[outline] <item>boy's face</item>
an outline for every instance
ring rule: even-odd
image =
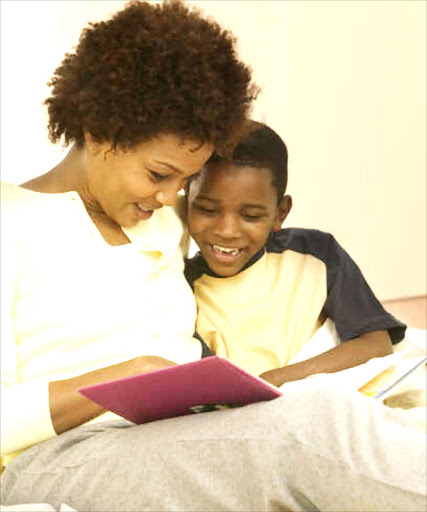
[[[206,165],[199,176],[191,182],[187,190],[188,214],[188,222],[189,230],[211,270],[220,276],[229,277],[238,273],[244,266],[264,245],[271,230],[279,230],[291,207],[291,197],[286,195],[279,206],[277,202],[277,192],[272,183],[273,177],[271,170],[244,166],[238,166],[228,163]]]

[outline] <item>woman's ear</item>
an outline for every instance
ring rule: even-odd
[[[292,208],[292,197],[289,195],[284,195],[282,199],[276,209],[276,216],[273,228],[273,231],[276,232],[280,231],[282,225]]]
[[[85,145],[89,154],[93,156],[102,155],[105,159],[108,153],[112,150],[112,145],[108,142],[99,142],[95,140],[93,136],[89,132],[85,131],[84,134],[85,141]]]

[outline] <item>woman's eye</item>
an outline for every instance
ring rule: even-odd
[[[157,182],[161,182],[163,180],[167,178],[167,176],[165,175],[163,175],[154,171],[149,171],[150,177],[151,177],[153,181]]]

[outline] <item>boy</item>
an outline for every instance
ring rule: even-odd
[[[228,358],[250,372],[278,386],[285,382],[300,379],[312,374],[336,372],[391,353],[393,344],[403,339],[406,326],[384,310],[364,279],[358,267],[331,235],[317,230],[289,228],[280,229],[291,209],[293,200],[285,193],[287,182],[287,149],[280,137],[271,129],[263,124],[251,122],[249,130],[239,141],[231,158],[212,157],[197,176],[187,186],[187,220],[190,233],[201,251],[186,263],[186,276],[194,291],[198,307],[197,332],[215,354]],[[332,320],[342,343],[328,351],[304,361],[287,365],[328,317]]]

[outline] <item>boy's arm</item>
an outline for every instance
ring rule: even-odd
[[[259,376],[273,385],[278,386],[290,381],[298,380],[317,373],[332,373],[356,366],[365,362],[372,358],[385,356],[392,353],[392,346],[388,331],[374,331],[369,333],[363,334],[358,337],[343,343],[321,354],[306,360],[293,364],[265,372]]]

